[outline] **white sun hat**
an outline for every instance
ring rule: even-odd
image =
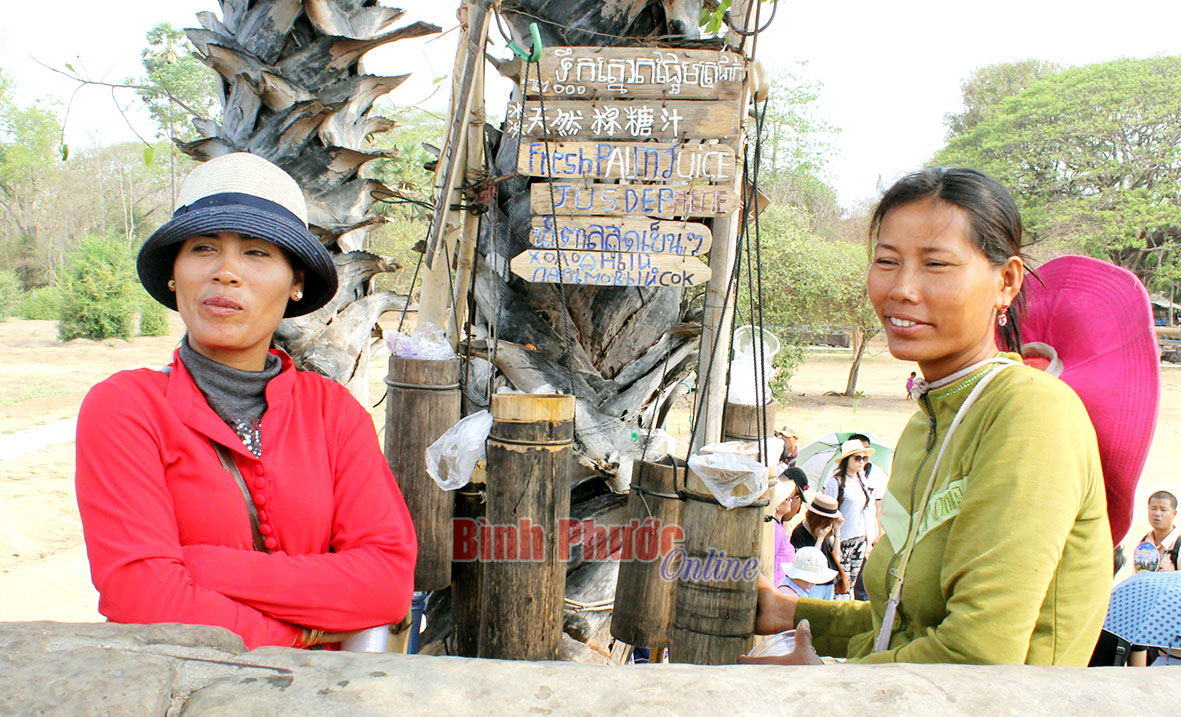
[[[828,567],[828,563],[822,552],[816,547],[806,546],[797,551],[792,562],[780,564],[787,576],[793,579],[803,580],[815,584],[824,584],[833,580],[837,575],[837,571]]]

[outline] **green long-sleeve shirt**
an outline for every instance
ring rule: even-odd
[[[928,391],[899,441],[883,506],[883,535],[863,568],[869,602],[800,600],[795,620],[809,619],[818,652],[859,662],[917,662],[1087,665],[1104,618],[1110,589],[1112,549],[1096,435],[1081,400],[1065,383],[1030,367],[989,365],[952,384]],[[913,513],[920,532],[906,574],[890,649],[872,653],[893,578],[887,575],[900,559]],[[925,516],[916,515],[939,450],[957,410],[985,372],[1002,370],[983,390],[952,437]]]

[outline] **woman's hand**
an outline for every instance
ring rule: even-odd
[[[798,598],[779,591],[769,579],[760,573],[757,594],[757,605],[756,610],[755,633],[763,635],[772,634],[792,629],[794,625],[794,617],[795,609]]]
[[[805,619],[800,622],[795,633],[795,649],[788,655],[759,657],[740,656],[738,660],[739,664],[768,664],[791,665],[818,665],[823,664],[813,645],[809,622]]]

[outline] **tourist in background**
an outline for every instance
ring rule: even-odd
[[[836,468],[822,486],[823,493],[835,499],[842,517],[839,535],[839,549],[843,571],[851,580],[855,580],[867,554],[868,541],[867,532],[867,514],[875,510],[876,500],[868,484],[864,469],[874,451],[868,440],[851,437],[841,445],[839,454],[835,458]],[[852,593],[848,591],[843,594],[838,592],[837,598],[851,599]]]
[[[779,591],[798,597],[810,597],[821,599],[832,591],[824,589],[838,577],[838,571],[829,567],[828,563],[823,553],[815,547],[806,546],[797,551],[791,562],[783,566],[784,577],[778,582]]]
[[[792,532],[791,543],[798,550],[804,547],[816,547],[825,555],[830,568],[837,571],[837,580],[826,585],[822,595],[814,596],[831,599],[838,593],[848,593],[850,581],[840,562],[838,535],[842,518],[837,506],[836,498],[820,493],[813,496],[803,520]]]
[[[792,466],[775,484],[772,497],[773,513],[768,517],[774,531],[775,551],[773,570],[773,580],[777,586],[782,580],[784,575],[782,566],[791,562],[795,553],[795,548],[791,543],[786,524],[797,515],[803,503],[807,484],[807,477],[801,469]]]

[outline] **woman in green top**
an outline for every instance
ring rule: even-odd
[[[788,596],[760,585],[757,632],[770,633],[797,627],[797,650],[785,657],[744,661],[801,664],[819,663],[816,652],[859,662],[924,662],[1086,665],[1103,622],[1109,592],[1111,542],[1096,436],[1082,402],[1065,383],[1021,363],[1019,326],[1025,269],[1020,215],[1006,188],[980,172],[957,168],[929,168],[904,177],[886,192],[871,218],[872,259],[867,291],[886,333],[892,356],[917,363],[923,378],[915,381],[920,411],[910,420],[898,444],[881,515],[885,533],[865,564],[864,577],[869,602],[824,602]]]

